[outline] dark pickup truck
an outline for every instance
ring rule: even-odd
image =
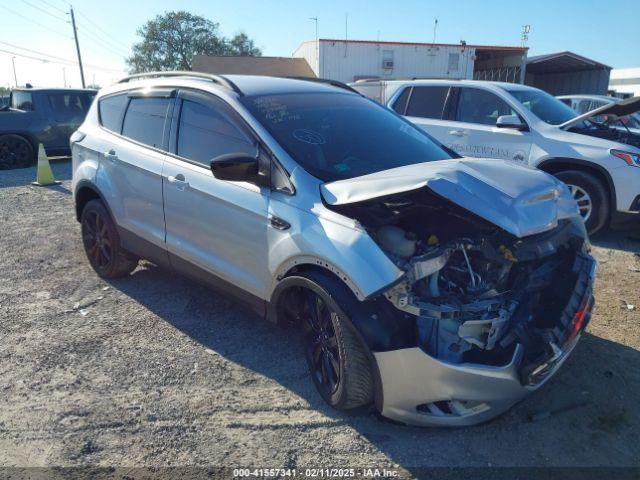
[[[47,156],[61,156],[70,155],[69,138],[82,122],[96,94],[96,90],[84,89],[60,89],[16,88],[11,93],[8,106],[0,107],[0,170],[32,166],[37,161],[38,144],[43,143]]]

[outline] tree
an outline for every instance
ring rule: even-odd
[[[132,56],[126,60],[132,74],[150,71],[181,70],[191,70],[193,56],[199,54],[216,56],[225,55],[259,56],[262,52],[246,34],[241,33],[229,40],[219,34],[218,30],[219,24],[197,15],[184,11],[171,11],[157,16],[138,29],[137,34],[142,37],[142,41],[134,45],[132,51]]]
[[[229,42],[229,55],[240,56],[261,56],[262,54],[261,50],[257,47],[255,45],[254,41],[248,37],[245,33],[241,32],[233,37]]]

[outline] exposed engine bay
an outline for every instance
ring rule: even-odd
[[[572,132],[626,144],[640,148],[640,135],[637,131],[633,131],[628,128],[616,117],[602,123],[592,121],[584,122],[569,129]]]
[[[560,220],[556,228],[520,239],[427,189],[414,191],[333,208],[359,221],[387,255],[405,274],[400,281],[384,292],[384,296],[403,317],[402,330],[413,328],[413,341],[432,357],[451,363],[477,363],[489,365],[503,365],[509,362],[517,345],[524,346],[523,377],[531,376],[544,361],[557,355],[574,334],[572,326],[577,312],[586,308],[585,299],[591,300],[591,279],[595,262],[586,252],[584,229],[580,219]],[[531,377],[524,382],[535,382]]]

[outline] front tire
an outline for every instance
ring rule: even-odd
[[[604,227],[608,222],[609,218],[610,204],[609,197],[606,188],[599,179],[588,173],[575,170],[558,172],[555,176],[569,187],[573,197],[577,201],[581,215],[585,222],[585,226],[590,236]]]
[[[88,202],[82,210],[81,219],[81,229],[84,249],[91,266],[101,278],[109,279],[125,276],[134,270],[138,263],[138,259],[132,256],[122,248],[116,227],[109,213],[101,200],[94,199]]]
[[[355,328],[345,312],[326,288],[315,282],[310,287],[298,289],[297,296],[299,302],[298,319],[302,330],[305,354],[311,377],[322,398],[333,408],[348,411],[371,405],[374,397],[374,385],[371,354],[358,335]]]

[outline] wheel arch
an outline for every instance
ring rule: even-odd
[[[74,191],[74,197],[76,216],[77,221],[80,221],[83,209],[90,200],[95,199],[101,200],[111,217],[114,218],[110,208],[99,188],[93,183],[87,180],[80,180],[77,184]]]
[[[609,196],[610,204],[610,213],[613,214],[617,208],[616,192],[615,185],[610,175],[605,168],[592,162],[584,160],[569,158],[549,158],[537,165],[537,168],[550,174],[555,174],[562,171],[573,170],[591,174],[601,181],[606,189]]]

